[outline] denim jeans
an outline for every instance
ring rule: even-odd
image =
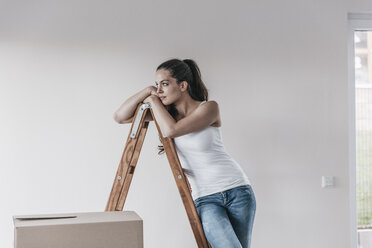
[[[243,185],[221,192],[197,198],[194,202],[197,211],[204,230],[205,235],[212,248],[248,248],[250,247],[253,224],[256,210],[256,201],[254,193],[250,185]]]

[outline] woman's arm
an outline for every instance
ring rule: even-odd
[[[145,104],[147,101],[151,105],[154,115],[161,130],[164,135],[169,138],[173,138],[197,131],[201,130],[207,127],[215,122],[219,119],[219,109],[218,105],[216,101],[209,101],[200,106],[195,110],[188,116],[176,122],[176,121],[168,112],[165,107],[157,96],[150,96],[145,99]]]
[[[149,86],[127,99],[114,114],[114,120],[119,123],[122,124],[127,123],[131,123],[133,119],[133,115],[134,115],[139,103],[140,103],[150,95],[152,94],[156,94],[156,87],[152,86]],[[152,120],[151,114],[150,114],[146,116],[147,120],[151,119]],[[147,112],[150,113],[150,111]]]

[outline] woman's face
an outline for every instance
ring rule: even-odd
[[[164,105],[169,105],[173,103],[178,100],[181,96],[182,94],[181,85],[177,85],[177,80],[171,76],[169,71],[164,69],[159,69],[161,70],[156,71],[156,76],[155,87],[157,87],[157,93],[160,99]]]

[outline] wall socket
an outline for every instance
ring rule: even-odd
[[[334,176],[322,176],[322,182],[321,184],[322,188],[329,187],[333,187],[334,185]]]

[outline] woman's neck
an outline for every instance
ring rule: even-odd
[[[199,102],[193,99],[188,95],[190,94],[184,94],[179,100],[174,103],[174,105],[177,110],[179,116],[182,117],[182,118],[187,116],[198,107],[199,103]]]

